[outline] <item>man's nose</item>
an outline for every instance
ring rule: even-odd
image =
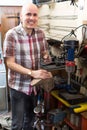
[[[33,19],[34,17],[34,15],[31,15],[30,18]]]

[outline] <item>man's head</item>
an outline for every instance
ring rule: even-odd
[[[30,3],[28,4],[23,6],[21,12],[20,16],[20,20],[25,30],[28,31],[36,27],[38,22],[38,9],[36,5],[32,3]]]

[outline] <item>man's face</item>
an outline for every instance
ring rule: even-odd
[[[20,19],[21,17],[21,21],[23,26],[26,30],[32,29],[36,27],[38,22],[38,9],[33,6],[28,7],[27,5],[27,8],[24,9],[22,13]]]

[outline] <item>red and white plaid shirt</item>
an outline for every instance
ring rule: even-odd
[[[42,57],[42,53],[48,49],[48,45],[46,39],[45,41],[45,36],[42,30],[38,29],[39,28],[33,29],[32,35],[28,35],[23,28],[21,24],[16,27],[13,27],[15,28],[9,30],[6,34],[6,36],[4,42],[4,57],[16,56],[15,57],[15,62],[25,67],[26,68],[34,69],[35,70],[40,68],[40,58]],[[10,69],[8,69],[8,81],[9,87],[13,88],[17,90],[25,93],[29,95],[31,91],[31,88],[30,83],[31,79],[28,75],[24,75],[16,72]]]

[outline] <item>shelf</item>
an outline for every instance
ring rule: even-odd
[[[83,103],[75,104],[77,105],[72,105],[65,100],[58,96],[58,90],[53,90],[51,93],[51,95],[57,99],[67,107],[73,110],[73,112],[78,113],[80,113],[84,111],[87,111],[87,102]]]
[[[72,124],[70,122],[68,119],[64,119],[65,123],[69,126],[74,130],[79,130],[81,129]]]

